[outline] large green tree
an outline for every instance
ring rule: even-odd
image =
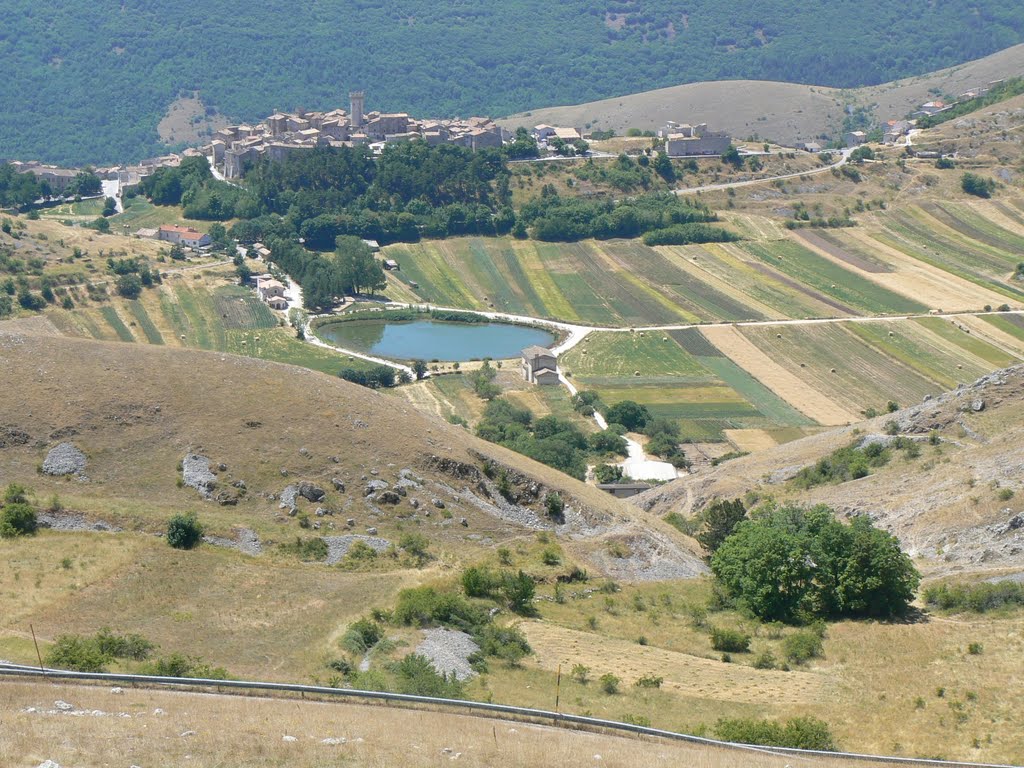
[[[821,505],[811,508],[769,505],[738,524],[717,550],[711,560],[712,571],[729,595],[740,600],[762,619],[792,622],[817,617],[892,617],[906,612],[921,580],[909,556],[902,552],[894,536],[874,527],[866,517],[857,518],[847,526],[837,520],[831,508]]]

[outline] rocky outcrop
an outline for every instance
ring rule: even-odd
[[[205,498],[211,498],[216,487],[216,477],[210,469],[211,462],[209,458],[198,454],[188,453],[182,461],[182,478],[183,484],[196,490]]]
[[[63,476],[74,475],[82,477],[87,465],[87,459],[84,453],[71,443],[63,442],[50,449],[42,465],[42,473],[53,476]]]

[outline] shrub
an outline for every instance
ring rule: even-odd
[[[757,669],[775,669],[777,666],[777,662],[774,655],[769,651],[765,651],[756,657],[753,663],[753,667]]]
[[[639,678],[635,681],[635,686],[642,688],[660,688],[663,682],[663,677],[651,675],[647,675]]]
[[[984,198],[989,198],[995,190],[996,184],[994,180],[973,173],[967,172],[962,175],[961,180],[961,188],[965,193]]]
[[[410,653],[395,665],[394,671],[396,675],[398,693],[445,698],[461,698],[463,694],[463,686],[454,674],[446,675],[439,673],[425,656]]]
[[[711,631],[712,648],[717,651],[723,651],[732,653],[737,652],[747,652],[749,648],[751,637],[743,632],[737,630],[726,628],[720,628],[714,627]]]
[[[38,526],[36,511],[26,503],[18,502],[5,504],[0,512],[0,538],[12,538],[20,536],[34,534]]]
[[[619,691],[620,679],[612,673],[606,673],[599,678],[600,688],[605,694],[612,695],[617,694]]]
[[[383,635],[383,631],[379,624],[369,618],[362,618],[352,623],[346,631],[341,640],[342,647],[355,654],[364,654],[379,642]]]
[[[402,534],[399,540],[399,547],[407,553],[416,561],[417,565],[421,566],[431,559],[428,551],[429,541],[424,535],[413,532],[407,532]]]
[[[514,627],[499,627],[493,624],[487,624],[475,638],[483,655],[495,657],[515,665],[524,657],[530,654],[532,650],[524,634],[518,629]]]
[[[772,720],[748,718],[722,719],[717,722],[715,730],[718,738],[729,742],[781,747],[833,751],[837,749],[827,724],[822,720],[812,717],[797,717],[782,723]]]
[[[313,537],[306,539],[297,536],[294,542],[284,543],[280,544],[280,549],[284,552],[295,555],[305,561],[321,561],[327,558],[329,549],[325,540],[321,537]]]
[[[559,519],[563,516],[565,505],[560,495],[556,492],[551,492],[545,498],[545,508],[548,515],[553,518]]]
[[[470,597],[490,598],[500,582],[500,578],[487,567],[467,567],[462,573],[461,582],[465,594]]]
[[[521,615],[528,615],[534,611],[532,602],[535,594],[535,583],[529,575],[520,570],[515,575],[508,571],[503,576],[501,586],[501,594],[505,599],[510,610]]]
[[[146,664],[141,673],[155,676],[185,678],[199,678],[221,680],[229,678],[227,672],[223,667],[212,667],[200,658],[177,653],[173,653],[168,656]]]
[[[560,565],[561,561],[561,557],[558,552],[558,551],[553,548],[547,548],[542,552],[541,557],[543,564],[550,566]]]
[[[584,685],[588,683],[590,668],[582,664],[578,663],[572,667],[570,674],[571,678],[577,682]]]
[[[103,653],[94,639],[78,635],[62,634],[56,638],[55,642],[46,655],[46,666],[62,669],[84,672],[106,672],[106,666],[111,660],[110,656]]]
[[[93,640],[102,654],[115,658],[129,659],[141,661],[146,659],[157,646],[141,635],[134,633],[121,635],[113,633],[109,628],[105,627],[98,631]]]
[[[978,655],[982,654],[983,650],[983,645],[979,642],[972,642],[968,644],[968,653],[971,655]]]
[[[983,613],[1011,606],[1024,606],[1024,584],[1010,581],[1003,581],[994,583],[983,582],[977,583],[951,583],[930,586],[923,591],[926,604],[944,610]]]
[[[488,619],[486,611],[471,604],[460,595],[450,592],[441,592],[432,587],[425,586],[400,591],[393,614],[393,621],[398,624],[426,627],[437,625],[445,625],[473,633],[475,629],[484,625]]]
[[[177,549],[189,550],[195,548],[200,542],[203,535],[203,528],[199,523],[194,513],[172,515],[169,521],[166,536],[167,541],[170,546]]]
[[[802,664],[813,658],[821,656],[823,648],[822,638],[813,631],[802,630],[785,637],[782,643],[783,652],[789,661],[798,664]]]

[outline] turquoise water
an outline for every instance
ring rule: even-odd
[[[317,332],[322,339],[337,346],[377,356],[399,360],[423,359],[427,361],[436,360],[449,362],[488,358],[499,359],[517,357],[523,348],[533,345],[549,346],[556,340],[553,333],[538,328],[502,323],[464,323],[423,320],[404,322],[381,320],[357,320],[322,326]]]

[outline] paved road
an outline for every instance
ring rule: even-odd
[[[839,161],[829,165],[805,171],[758,179],[707,185],[689,188],[683,188],[672,190],[674,194],[679,195],[695,194],[700,192],[732,189],[761,184],[770,183],[777,181],[825,173],[846,164],[854,149],[843,149]]]

